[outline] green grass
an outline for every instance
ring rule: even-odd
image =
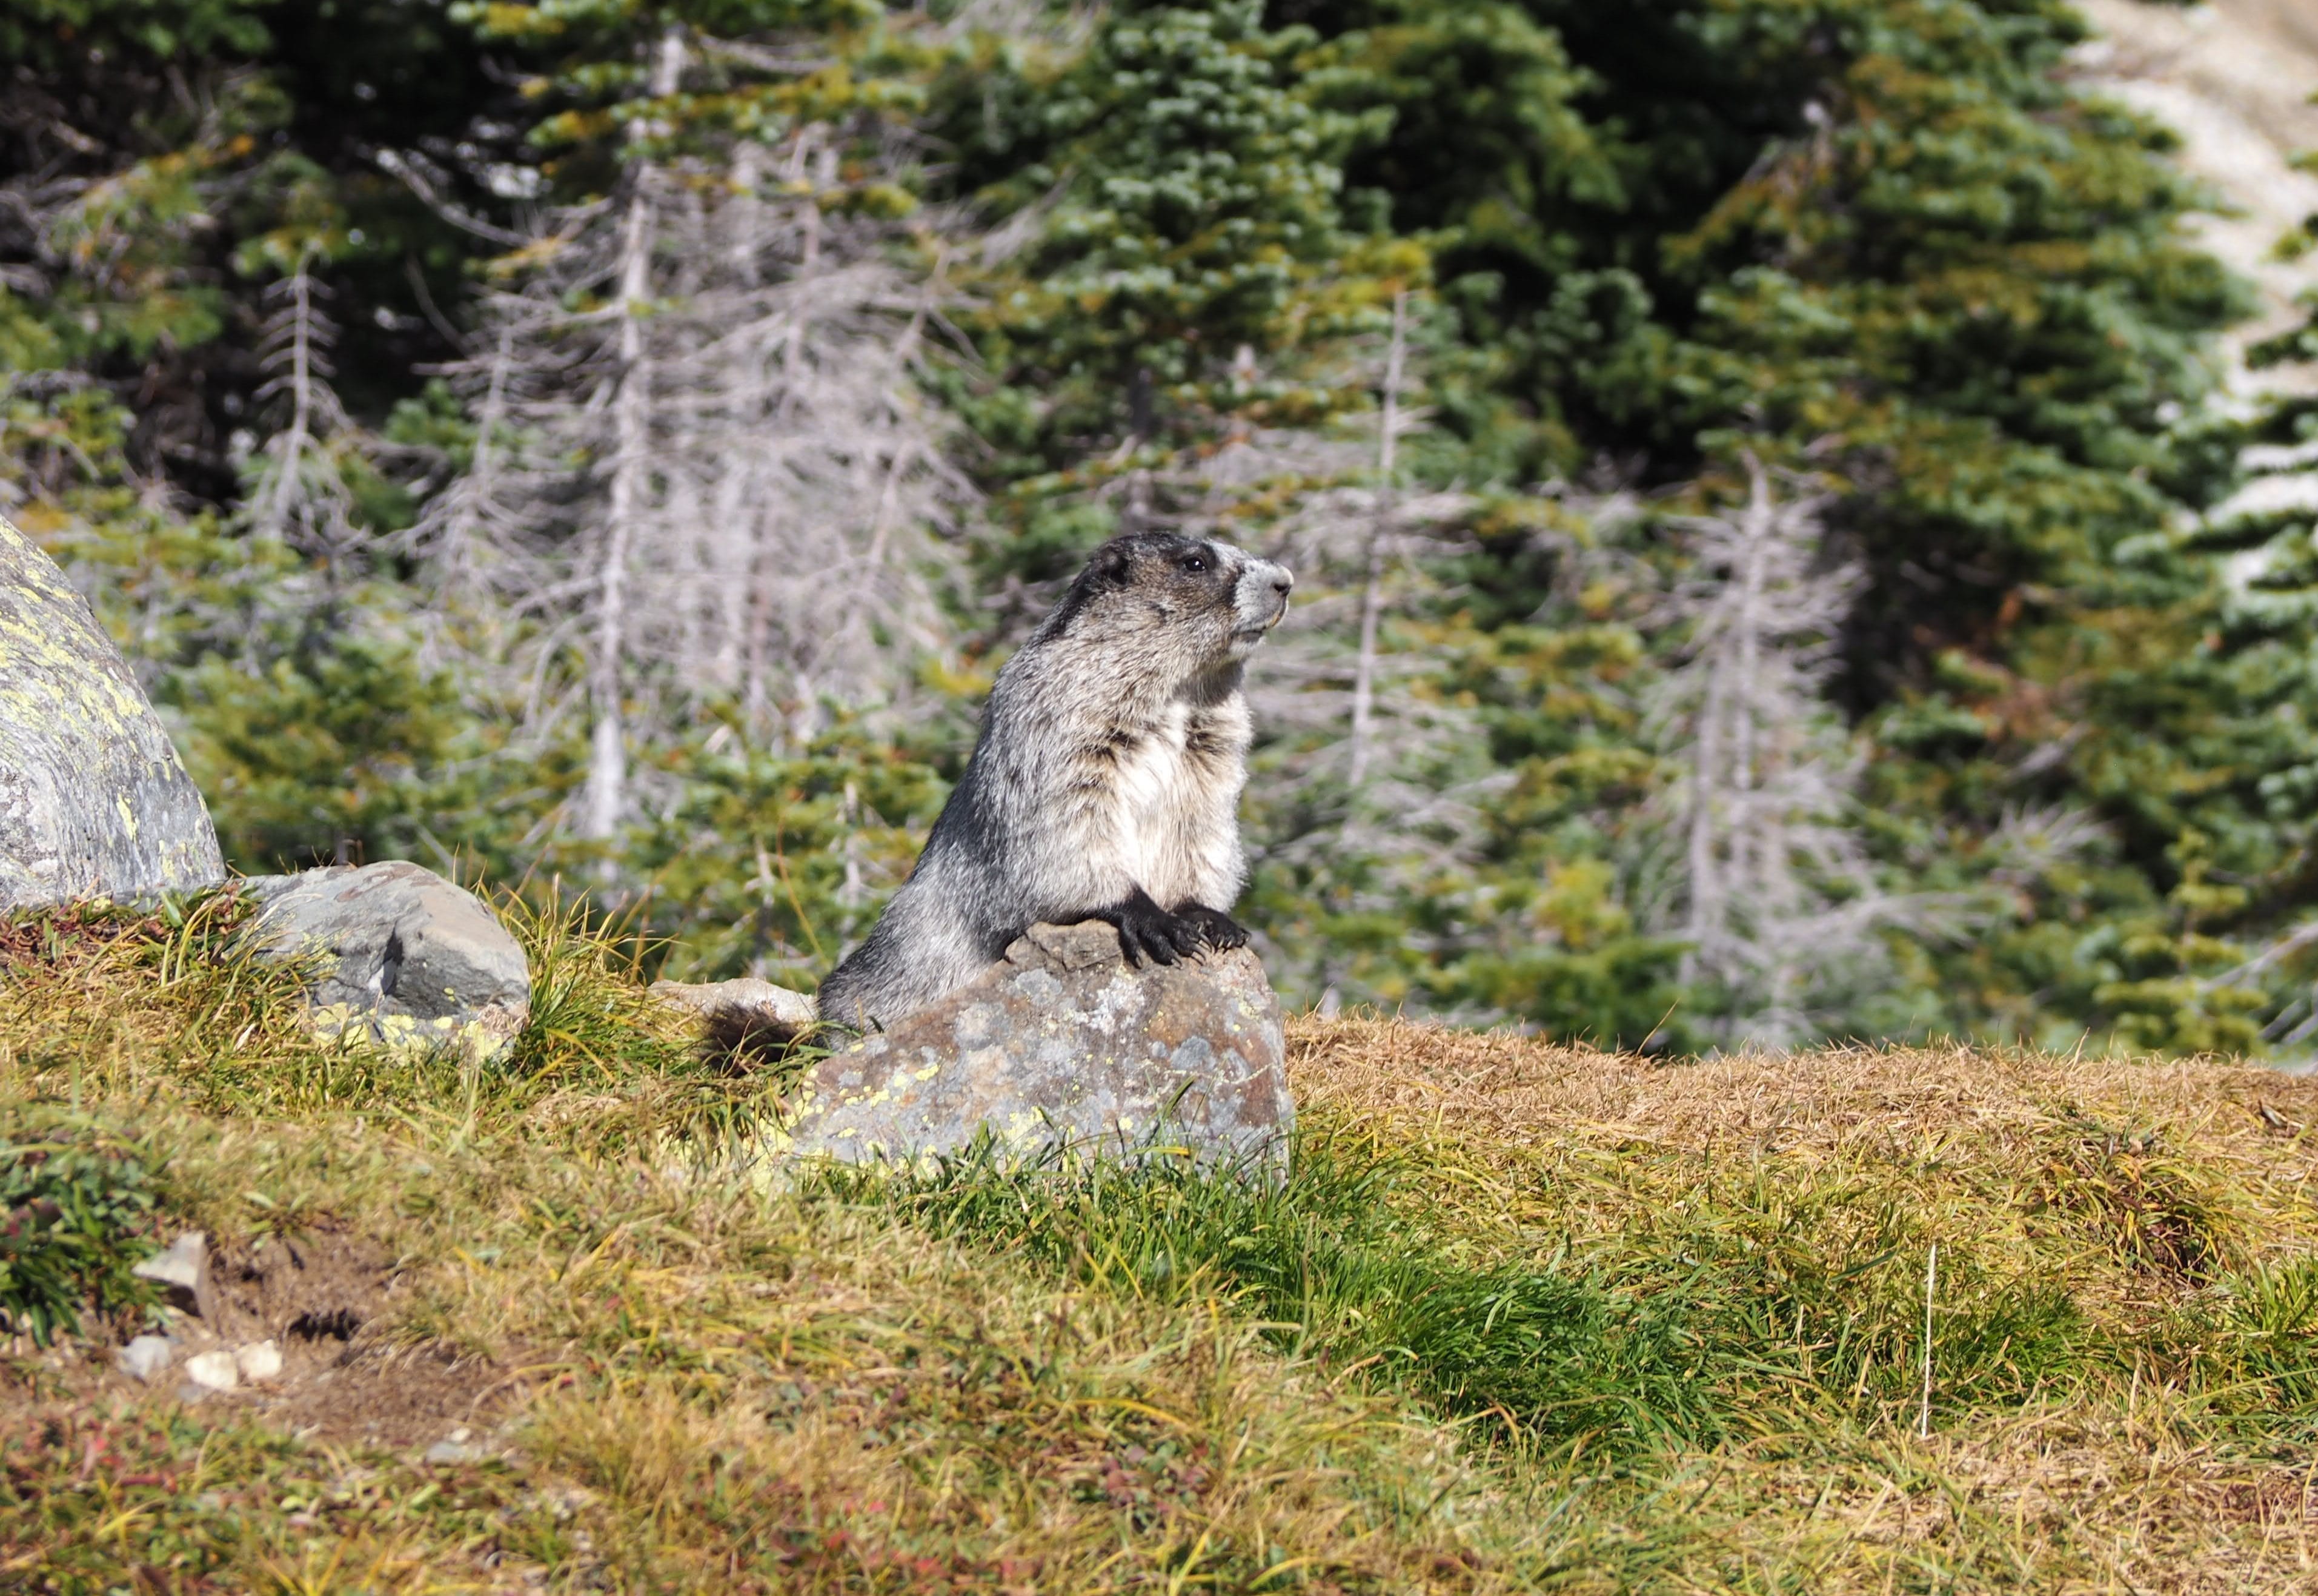
[[[1214,1300],[1264,1330],[1283,1354],[1330,1369],[1368,1370],[1370,1382],[1407,1391],[1443,1415],[1485,1420],[1520,1437],[1566,1444],[1608,1440],[1622,1448],[1719,1439],[1727,1430],[1685,1296],[1632,1290],[1601,1268],[1567,1258],[1477,1260],[1451,1219],[1424,1202],[1420,1170],[1343,1139],[1307,1134],[1298,1140],[1285,1182],[1167,1163],[1129,1166],[1095,1161],[1024,1170],[973,1154],[913,1175],[830,1174],[823,1188],[845,1198],[886,1206],[932,1234],[993,1254],[1025,1260],[1077,1285],[1132,1299],[1185,1305]]]
[[[151,1174],[136,1152],[85,1116],[51,1111],[0,1113],[0,1331],[23,1334],[45,1349],[61,1334],[78,1331],[86,1314],[112,1320],[130,1314],[151,1302],[151,1290],[130,1271],[154,1250],[150,1236],[156,1203]]]
[[[40,1591],[1711,1591],[2289,1590],[2307,1588],[2318,1365],[2318,1226],[2306,1188],[2318,1088],[2242,1070],[1945,1053],[1837,1054],[1674,1067],[1374,1023],[1294,1026],[1301,1129],[1285,1183],[1093,1162],[1011,1169],[977,1155],[909,1174],[831,1173],[774,1191],[730,1154],[775,1113],[787,1077],[707,1057],[639,988],[631,957],[565,912],[516,919],[535,964],[532,1021],[503,1061],[400,1056],[309,1036],[296,1020],[296,978],[238,952],[233,906],[215,900],[143,917],[49,918],[0,928],[0,1125],[19,1159],[6,1203],[53,1203],[70,1266],[40,1277],[42,1347],[30,1321],[0,1374],[0,1588]],[[357,1239],[393,1279],[336,1377],[384,1395],[427,1385],[490,1399],[474,1457],[426,1462],[451,1414],[374,1440],[321,1409],[180,1403],[106,1373],[109,1348],[153,1309],[121,1287],[126,1259],[181,1224],[245,1250],[273,1235],[314,1249]]]
[[[2158,1194],[2111,1208],[2121,1260],[2193,1288],[2166,1310],[2124,1321],[2090,1318],[2058,1277],[2072,1247],[2062,1239],[2049,1271],[1998,1250],[1949,1245],[1943,1271],[1931,1267],[1929,1233],[1907,1210],[1854,1179],[1795,1184],[1762,1169],[1704,1190],[1683,1220],[1584,1248],[1566,1228],[1487,1238],[1428,1193],[1426,1162],[1325,1128],[1300,1137],[1285,1182],[1162,1162],[1127,1166],[1062,1157],[1029,1170],[978,1152],[913,1173],[826,1175],[825,1190],[888,1207],[935,1236],[1034,1264],[1059,1278],[1123,1296],[1170,1303],[1219,1302],[1264,1329],[1284,1355],[1357,1370],[1447,1416],[1478,1420],[1530,1452],[1611,1454],[1629,1462],[1656,1450],[1711,1448],[1783,1426],[1863,1426],[1926,1409],[1926,1281],[1933,1286],[1927,1411],[1940,1422],[2002,1414],[2041,1403],[2099,1400],[2144,1366],[2164,1370],[2169,1397],[2262,1436],[2304,1438],[2318,1411],[2318,1260],[2300,1259],[2222,1276],[2228,1240],[2179,1168],[2162,1165]]]

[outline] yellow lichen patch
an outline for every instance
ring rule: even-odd
[[[313,1006],[307,1013],[317,1036],[358,1047],[374,1047],[391,1055],[445,1055],[477,1063],[488,1063],[506,1055],[513,1037],[480,1019],[461,1020],[451,1018],[423,1018],[405,1014],[382,1014],[340,1003]]]
[[[0,838],[0,905],[103,894],[137,897],[208,885],[222,878],[223,867],[205,811],[165,732],[115,647],[45,553],[0,517],[0,770],[40,794],[32,803],[17,806]]]

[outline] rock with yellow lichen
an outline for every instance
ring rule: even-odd
[[[1130,1159],[1181,1158],[1204,1165],[1273,1171],[1283,1168],[1292,1118],[1280,1011],[1256,955],[1246,949],[1207,954],[1172,966],[1128,967],[1110,925],[1092,921],[1072,927],[1032,926],[990,970],[937,1003],[820,1060],[803,1082],[786,1126],[766,1150],[778,1157],[901,1162],[966,1150],[986,1134],[1005,1157],[1036,1158],[1059,1149]]]
[[[402,860],[360,866],[333,866],[287,875],[249,878],[239,890],[261,907],[247,935],[264,959],[303,961],[312,976],[309,995],[311,1021],[323,1035],[364,1037],[393,1052],[445,1051],[481,1060],[504,1054],[529,1016],[530,973],[526,951],[480,898],[423,867]]]
[[[132,902],[217,884],[226,873],[206,809],[142,689],[87,605],[50,560],[12,524],[0,517],[0,910],[97,898]]]

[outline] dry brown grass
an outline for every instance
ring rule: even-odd
[[[1518,1037],[1396,1021],[1306,1018],[1291,1027],[1289,1070],[1301,1103],[1335,1115],[1391,1121],[1501,1168],[1577,1139],[1594,1145],[1659,1148],[1700,1158],[1937,1159],[1954,1152],[1977,1164],[2030,1155],[2055,1135],[2091,1124],[2162,1127],[2184,1154],[2225,1165],[2281,1203],[2297,1204],[2318,1149],[2303,1133],[2318,1120],[2318,1080],[2231,1061],[2123,1061],[1965,1047],[1832,1049],[1667,1063]]]
[[[2311,1179],[2318,1168],[2318,1083],[2229,1061],[2120,1061],[1964,1048],[1859,1048],[1667,1063],[1515,1038],[1377,1020],[1304,1021],[1292,1032],[1292,1072],[1304,1111],[1462,1171],[1449,1199],[1536,1247],[1541,1233],[1606,1253],[1694,1235],[1722,1191],[1745,1190],[1754,1216],[1837,1196],[1816,1212],[1829,1256],[1846,1256],[1862,1210],[1900,1209],[1922,1238],[1979,1252],[1984,1266],[2062,1287],[2125,1347],[2149,1344],[2115,1377],[1998,1412],[1942,1417],[1928,1439],[1912,1434],[1905,1403],[1882,1421],[1780,1430],[1685,1460],[1702,1482],[1701,1510],[1743,1508],[1662,1571],[1671,1588],[1696,1590],[1982,1588],[2215,1592],[2318,1590],[2318,1464],[2305,1424],[2255,1438],[2213,1424],[2210,1410],[2170,1383],[2159,1327],[2230,1271],[2307,1258],[2318,1250]]]

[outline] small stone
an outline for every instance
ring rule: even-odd
[[[276,1342],[271,1339],[239,1347],[233,1356],[241,1379],[253,1383],[270,1381],[278,1377],[283,1367],[283,1357]]]
[[[183,1369],[190,1384],[206,1390],[220,1391],[233,1389],[239,1384],[240,1373],[235,1354],[229,1350],[220,1349],[199,1354],[187,1359]]]
[[[480,1461],[485,1455],[483,1449],[446,1439],[431,1446],[424,1455],[423,1460],[429,1465],[455,1465]]]
[[[175,1359],[178,1349],[177,1343],[169,1337],[144,1333],[132,1339],[116,1353],[115,1365],[122,1373],[148,1383],[168,1369]]]
[[[132,1267],[132,1275],[163,1285],[171,1305],[207,1322],[214,1322],[215,1305],[205,1233],[199,1232],[182,1233],[168,1249]]]
[[[726,1050],[737,1050],[748,1046],[777,1046],[790,1041],[816,1023],[817,1009],[815,998],[751,976],[709,983],[687,983],[663,980],[651,984],[650,995],[696,1018],[708,1041]]]

